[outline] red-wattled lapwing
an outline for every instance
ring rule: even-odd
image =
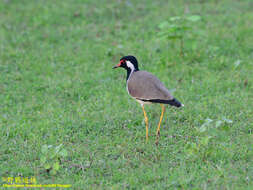
[[[149,72],[139,70],[138,65],[137,59],[133,56],[125,56],[121,58],[119,64],[112,68],[117,68],[121,67],[127,70],[127,90],[130,96],[131,96],[135,99],[141,104],[143,111],[145,119],[146,127],[146,143],[148,140],[148,120],[147,115],[144,108],[144,104],[153,103],[160,103],[162,107],[162,111],[156,133],[157,137],[156,144],[157,144],[159,139],[160,133],[160,127],[165,109],[164,104],[168,104],[172,106],[179,107],[185,106],[178,101],[178,100],[173,97],[160,80]]]

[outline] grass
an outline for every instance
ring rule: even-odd
[[[253,5],[251,0],[240,1],[234,0],[217,1],[213,0],[206,1],[196,0],[190,2],[185,0],[175,1],[95,1],[87,0],[55,1],[2,0],[0,4],[0,144],[0,184],[4,184],[3,177],[28,177],[35,176],[38,184],[72,184],[72,189],[253,189],[253,134],[253,93],[253,38],[252,33]],[[146,106],[150,124],[150,141],[145,145],[145,125],[141,107],[127,93],[125,87],[125,71],[111,69],[123,55],[133,54],[139,59],[139,68],[153,73],[162,81],[185,106],[183,109],[167,108],[161,129],[160,145],[155,147],[155,131],[159,120],[160,106],[156,105]],[[194,25],[194,31],[198,33],[194,38],[186,34],[183,58],[179,53],[179,44],[157,37],[159,24],[170,17],[182,15],[200,15],[202,19]]]

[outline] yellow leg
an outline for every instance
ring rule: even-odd
[[[162,108],[162,113],[161,114],[159,123],[157,128],[156,135],[157,136],[156,140],[156,144],[158,144],[159,139],[160,135],[160,127],[163,117],[165,110],[165,108],[163,104],[161,104]]]
[[[146,142],[148,142],[148,118],[145,111],[144,106],[143,104],[142,107],[145,119],[146,129]]]

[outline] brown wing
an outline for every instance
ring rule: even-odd
[[[127,83],[128,91],[130,95],[136,98],[141,99],[150,100],[154,99],[167,100],[171,100],[174,98],[173,97],[160,80],[156,77],[150,73],[145,71],[138,71],[132,73]]]

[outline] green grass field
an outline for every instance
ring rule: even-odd
[[[249,0],[205,0],[154,1],[120,0],[69,0],[59,1],[39,0],[35,1],[21,0],[1,0],[0,5],[0,185],[6,184],[6,177],[35,177],[38,184],[72,184],[71,189],[234,189],[253,189],[253,21],[253,1]],[[186,105],[183,109],[177,109],[168,106],[163,120],[159,145],[155,146],[155,132],[161,111],[159,105],[150,105],[146,107],[150,123],[150,135],[149,142],[145,144],[145,125],[141,106],[128,95],[126,89],[126,72],[122,69],[112,70],[122,56],[128,54],[137,56],[140,70],[146,70],[154,74],[172,91],[174,96]],[[186,32],[184,43],[184,56],[180,56],[180,47],[177,41],[172,41],[158,37],[159,24],[172,16],[200,15],[201,20],[193,24],[194,34]]]

